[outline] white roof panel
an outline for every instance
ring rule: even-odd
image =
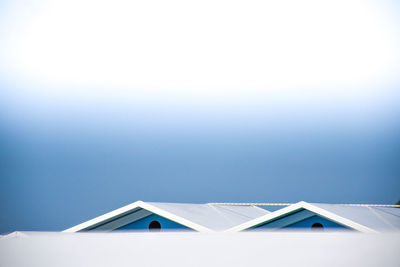
[[[307,203],[303,201],[293,204],[272,212],[267,211],[252,204],[248,205],[237,204],[237,205],[219,203],[199,204],[167,203],[138,201],[68,229],[64,232],[72,232],[85,231],[94,229],[110,231],[122,226],[140,219],[149,214],[153,213],[190,228],[194,230],[202,232],[225,231],[232,232],[245,230],[264,222],[270,221],[297,210],[306,209],[321,216],[353,229],[363,232],[376,232],[400,230],[400,209],[391,207],[361,206],[338,204]]]
[[[390,208],[378,207],[374,207],[373,209],[382,219],[386,221],[398,230],[400,230],[400,208]]]
[[[93,230],[110,231],[116,229],[121,225],[125,225],[140,219],[149,214],[153,213],[197,231],[203,232],[222,231],[255,218],[262,216],[269,213],[268,211],[254,206],[231,206],[208,204],[193,204],[171,203],[148,202],[138,201],[120,208],[68,229],[63,232],[75,232]],[[147,214],[140,214],[147,210]]]
[[[226,230],[226,232],[234,232],[246,230],[263,223],[275,220],[299,210],[305,209],[349,228],[366,233],[373,233],[400,230],[400,209],[389,207],[381,207],[361,205],[329,204],[311,203],[301,201],[265,215],[261,216],[238,225]]]
[[[268,211],[252,206],[231,206],[225,205],[203,204],[192,204],[170,203],[147,202],[148,204],[169,212],[215,231],[221,231],[269,213]]]
[[[340,204],[330,204],[310,203],[313,205],[340,216],[348,219],[372,229],[379,231],[387,231],[400,230],[400,209],[398,208],[383,207],[363,206],[351,206]]]

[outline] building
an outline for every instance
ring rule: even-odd
[[[179,203],[163,203],[138,201],[68,229],[63,232],[112,231],[182,231],[215,232],[267,231],[284,230],[297,230],[303,231],[315,230],[346,231],[350,230],[368,233],[400,231],[400,209],[393,205],[357,205],[308,203],[303,201],[293,204],[232,203],[185,204]]]
[[[264,209],[254,206],[199,204],[163,203],[138,201],[98,217],[63,231],[66,232],[105,231],[150,231],[148,230],[161,231],[167,230],[174,231],[221,232],[267,214],[271,212]]]
[[[368,233],[400,231],[400,208],[396,208],[395,205],[371,205],[331,204],[309,203],[301,201],[247,222],[244,223],[227,230],[226,232],[232,232],[262,230],[275,230],[279,229],[292,230],[353,230]]]

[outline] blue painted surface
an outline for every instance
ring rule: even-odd
[[[177,230],[181,231],[184,230],[193,231],[193,230],[187,227],[170,220],[155,214],[153,214],[146,217],[132,223],[126,225],[115,230],[116,231],[128,230],[131,231],[149,231],[149,225],[152,221],[156,220],[157,221],[161,224],[161,231],[170,230],[175,231],[173,230]]]
[[[314,223],[318,223],[322,224],[325,229],[348,229],[348,228],[344,226],[324,218],[317,215],[316,215],[309,218],[302,220],[298,222],[285,227],[284,226],[285,229],[298,228],[304,228],[311,229],[311,227]]]
[[[342,229],[344,230],[349,228],[330,220],[320,216],[308,210],[303,209],[278,219],[253,228],[248,230],[267,230],[283,228],[286,229],[299,229],[303,228],[306,229],[310,229],[314,223],[320,223],[326,229]]]

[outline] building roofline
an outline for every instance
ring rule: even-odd
[[[225,232],[237,232],[242,231],[266,222],[271,221],[285,215],[297,210],[304,209],[308,210],[333,221],[348,227],[355,230],[366,233],[376,233],[377,231],[358,223],[343,217],[311,204],[304,201],[299,202],[291,205],[273,212],[233,227],[229,229],[225,230]]]
[[[201,232],[213,232],[213,230],[176,215],[162,209],[154,206],[150,204],[139,200],[135,202],[107,213],[67,229],[61,232],[77,232],[82,231],[103,223],[111,221],[127,214],[132,211],[136,209],[144,209],[158,215],[175,222],[192,229]]]
[[[259,203],[255,202],[243,203],[225,202],[227,203],[221,202],[218,202],[214,203],[207,203],[210,205],[223,205],[242,206],[289,206],[297,203]],[[351,204],[339,203],[335,203],[335,205],[347,206],[366,207],[383,207],[400,208],[400,205],[392,204]]]

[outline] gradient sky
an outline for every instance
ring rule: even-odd
[[[0,233],[22,230],[61,230],[137,200],[169,202],[296,202],[302,200],[313,202],[393,204],[400,199],[400,22],[399,6],[393,1],[266,1],[137,1],[81,1],[0,1]]]

